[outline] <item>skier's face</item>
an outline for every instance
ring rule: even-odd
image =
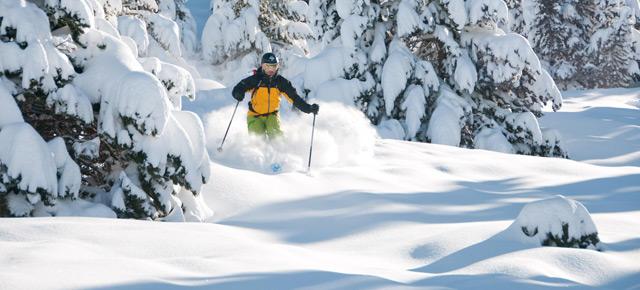
[[[278,64],[271,64],[265,63],[263,64],[262,65],[262,69],[266,75],[267,74],[270,77],[274,76],[276,72],[278,69]]]

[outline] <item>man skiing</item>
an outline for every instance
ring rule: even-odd
[[[284,95],[290,103],[303,112],[308,113],[318,114],[319,108],[318,104],[309,104],[302,99],[297,93],[291,82],[277,73],[279,68],[279,61],[275,54],[271,53],[265,53],[262,57],[261,62],[261,66],[254,74],[240,81],[232,90],[232,96],[239,102],[243,100],[246,92],[251,91],[251,98],[249,102],[249,110],[247,116],[247,121],[248,131],[254,134],[266,136],[270,139],[282,135],[278,111],[280,104],[281,95]]]

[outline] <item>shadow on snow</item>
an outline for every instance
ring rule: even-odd
[[[591,213],[625,212],[640,210],[640,198],[638,191],[640,184],[640,174],[588,180],[568,184],[530,189],[522,188],[518,179],[478,182],[459,182],[460,189],[444,192],[374,193],[349,191],[279,203],[258,207],[220,221],[219,223],[229,225],[260,230],[273,233],[290,243],[308,243],[321,242],[367,231],[385,225],[406,222],[433,224],[438,223],[459,223],[514,220],[528,200],[537,200],[560,194],[577,200],[583,203]]]

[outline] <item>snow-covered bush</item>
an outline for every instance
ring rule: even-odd
[[[146,49],[139,41],[149,37],[145,29],[156,26],[145,21],[161,17],[165,24],[172,22],[165,16],[158,16],[152,12],[159,9],[155,1],[107,1],[84,0],[80,1],[46,0],[43,8],[22,0],[1,0],[0,9],[0,216],[57,215],[59,211],[70,212],[54,205],[62,199],[100,204],[110,208],[120,217],[180,220],[180,219],[201,220],[211,214],[198,195],[203,185],[209,178],[209,159],[204,146],[203,126],[197,116],[181,111],[181,96],[194,97],[193,78],[187,70],[155,58],[137,58],[136,48]],[[179,47],[167,46],[164,56],[179,54]],[[115,27],[134,36],[136,40],[120,34]],[[137,16],[130,18],[117,16],[124,12]],[[148,73],[142,63],[150,63]],[[179,38],[171,38],[172,46]],[[137,14],[135,9],[147,9]],[[186,198],[185,190],[193,196]],[[170,29],[172,37],[178,33]],[[53,37],[52,29],[58,29]]]
[[[202,54],[204,59],[215,65],[226,63],[238,60],[244,62],[246,66],[257,66],[259,58],[264,52],[274,52],[279,56],[287,58],[283,61],[283,65],[292,64],[289,57],[304,56],[307,52],[307,45],[306,40],[310,37],[312,32],[306,22],[306,15],[307,5],[304,1],[290,0],[279,1],[267,0],[211,0],[212,13],[207,21],[202,34]]]
[[[192,52],[197,48],[195,33],[195,21],[188,10],[185,5],[184,0],[122,0],[122,12],[128,20],[124,23],[119,22],[118,29],[121,34],[131,37],[137,43],[140,56],[153,56],[163,58],[170,58],[179,59],[183,56],[183,51]]]
[[[514,11],[512,15],[511,29],[528,37],[542,61],[542,64],[561,87],[565,88],[580,87],[590,88],[599,87],[613,87],[628,86],[640,76],[638,65],[640,59],[637,48],[638,32],[634,27],[638,18],[634,11],[635,7],[629,7],[632,1],[616,0],[555,1],[535,0],[508,0],[509,7]]]
[[[527,241],[533,241],[543,246],[550,246],[575,248],[602,249],[596,227],[588,211],[580,202],[566,198],[563,196],[559,195],[554,197],[538,201],[532,202],[524,206],[517,218],[510,228],[518,238]]]
[[[462,0],[428,1],[394,0],[380,3],[371,1],[311,1],[309,14],[317,40],[330,47],[307,63],[304,86],[314,97],[323,98],[320,94],[314,93],[342,78],[355,82],[345,94],[353,96],[355,105],[365,112],[374,124],[389,124],[388,120],[399,120],[403,132],[387,133],[407,139],[474,148],[494,149],[522,154],[553,156],[566,156],[559,139],[546,140],[536,119],[542,115],[542,108],[550,101],[554,110],[560,109],[562,100],[559,90],[543,68],[527,40],[518,34],[505,32],[510,17],[506,4],[501,0],[487,0],[467,1]],[[385,126],[385,131],[399,126]]]

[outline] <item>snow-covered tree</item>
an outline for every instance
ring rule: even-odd
[[[63,129],[82,135],[81,127],[94,121],[90,103],[82,94],[77,94],[71,80],[75,72],[68,58],[58,50],[56,41],[51,35],[47,15],[35,5],[21,1],[0,1],[0,105],[2,109],[0,127],[0,204],[0,216],[29,216],[37,204],[53,205],[58,198],[77,197],[80,182],[78,166],[71,160],[67,162],[68,153],[59,150],[59,139],[55,139],[63,122],[56,122],[55,114],[65,115],[62,119],[71,122]],[[43,137],[57,145],[51,148]]]
[[[530,7],[526,7],[528,3],[530,6],[532,1],[514,0],[504,0],[509,10],[509,19],[510,29],[514,32],[521,34],[526,34],[522,32],[528,32],[529,28],[530,20],[528,22],[525,18],[525,16],[532,15],[526,12],[526,9],[530,9]]]
[[[138,42],[119,32],[120,22],[134,21],[123,15],[137,9],[158,9],[156,1],[111,1],[83,0],[79,1],[49,0],[35,4],[20,0],[1,0],[0,5],[0,109],[0,216],[56,215],[55,204],[62,199],[75,200],[79,198],[110,208],[120,217],[177,220],[194,220],[206,218],[208,214],[198,194],[210,175],[201,122],[194,114],[180,111],[180,98],[194,95],[193,78],[186,70],[154,58],[139,58]],[[154,14],[149,10],[144,19],[153,19],[164,16]],[[158,33],[165,30],[165,26],[152,29]],[[155,25],[147,24],[138,28],[147,28]],[[149,35],[140,33],[141,40]]]
[[[338,13],[336,6],[336,1],[331,1],[309,0],[309,23],[314,34],[313,36],[316,40],[325,45],[337,38],[339,34],[340,23],[342,19]]]
[[[417,1],[402,0],[387,1],[310,1],[310,15],[314,15],[314,31],[326,34],[315,38],[331,47],[310,62],[312,69],[333,72],[321,75],[306,72],[305,85],[311,95],[320,98],[325,94],[323,87],[349,82],[347,92],[377,126],[405,139],[517,153],[550,156],[566,156],[556,132],[540,130],[536,117],[542,116],[542,107],[551,100],[554,110],[561,106],[561,96],[549,74],[542,68],[528,41],[520,35],[503,31],[509,20],[508,8],[502,0],[465,1],[461,0]],[[319,69],[315,66],[327,61],[345,65]],[[362,74],[353,74],[354,71],[369,71]]]
[[[386,28],[383,23],[376,27],[376,21],[380,12],[379,6],[371,4],[367,1],[362,0],[354,1],[327,1],[311,0],[309,4],[310,8],[310,18],[316,41],[320,44],[330,48],[307,64],[308,70],[306,74],[305,88],[311,91],[315,90],[316,95],[328,94],[319,90],[323,87],[340,86],[349,88],[349,98],[353,98],[357,106],[362,110],[369,113],[370,118],[375,119],[379,117],[378,111],[380,104],[375,102],[368,102],[369,96],[380,90],[379,84],[381,80],[382,70],[382,55],[386,52],[385,41],[385,34]],[[318,76],[317,71],[326,66],[326,62],[334,62],[338,64],[325,75]],[[370,56],[370,50],[378,54]],[[331,79],[336,79],[329,83],[322,83]],[[374,44],[375,48],[369,49]],[[372,109],[368,110],[369,105]]]
[[[183,52],[188,52],[193,53],[198,47],[199,39],[197,39],[196,30],[196,22],[190,11],[186,6],[186,0],[157,0],[160,14],[161,14],[174,21],[178,26],[180,30],[180,36],[182,44]]]
[[[556,82],[565,86],[565,83],[573,81],[576,75],[577,67],[582,60],[581,51],[585,48],[581,38],[579,28],[575,26],[580,24],[580,20],[574,12],[572,12],[573,7],[571,1],[538,1],[534,1],[536,15],[529,28],[528,35],[534,49],[543,62],[543,66],[547,69]]]
[[[285,65],[294,63],[287,58],[298,56],[304,56],[308,51],[306,40],[311,37],[312,32],[307,24],[306,13],[308,6],[305,1],[288,0],[282,1],[262,0],[211,0],[212,13],[207,21],[202,34],[202,52],[204,59],[213,64],[221,64],[234,61],[240,61],[243,67],[255,67],[259,62],[259,57],[266,52],[274,52],[279,56],[285,58],[283,62]]]
[[[638,31],[634,27],[636,17],[633,8],[628,5],[633,1],[615,0],[591,0],[577,1],[571,0],[555,1],[533,0],[508,0],[509,6],[512,10],[511,29],[526,36],[531,42],[543,65],[562,88],[581,87],[591,88],[598,87],[612,87],[627,86],[640,76],[638,67],[637,40]]]
[[[580,70],[577,81],[586,88],[607,87],[625,87],[632,83],[634,76],[639,74],[637,61],[638,57],[634,50],[634,32],[637,33],[633,26],[635,19],[632,11],[623,0],[590,0],[582,2],[577,6],[587,6],[577,10],[585,24],[586,53],[583,60],[584,65]]]
[[[602,245],[598,236],[598,232],[594,222],[585,206],[581,203],[575,200],[569,199],[560,195],[529,203],[525,205],[512,225],[510,226],[508,231],[512,233],[516,239],[526,242],[544,246],[563,247],[602,250]]]
[[[135,40],[138,45],[138,51],[140,56],[171,57],[178,58],[182,56],[184,48],[188,51],[192,52],[196,49],[195,25],[195,21],[186,7],[183,0],[122,0],[122,11],[119,15],[119,19],[117,28],[121,34],[128,36]]]

